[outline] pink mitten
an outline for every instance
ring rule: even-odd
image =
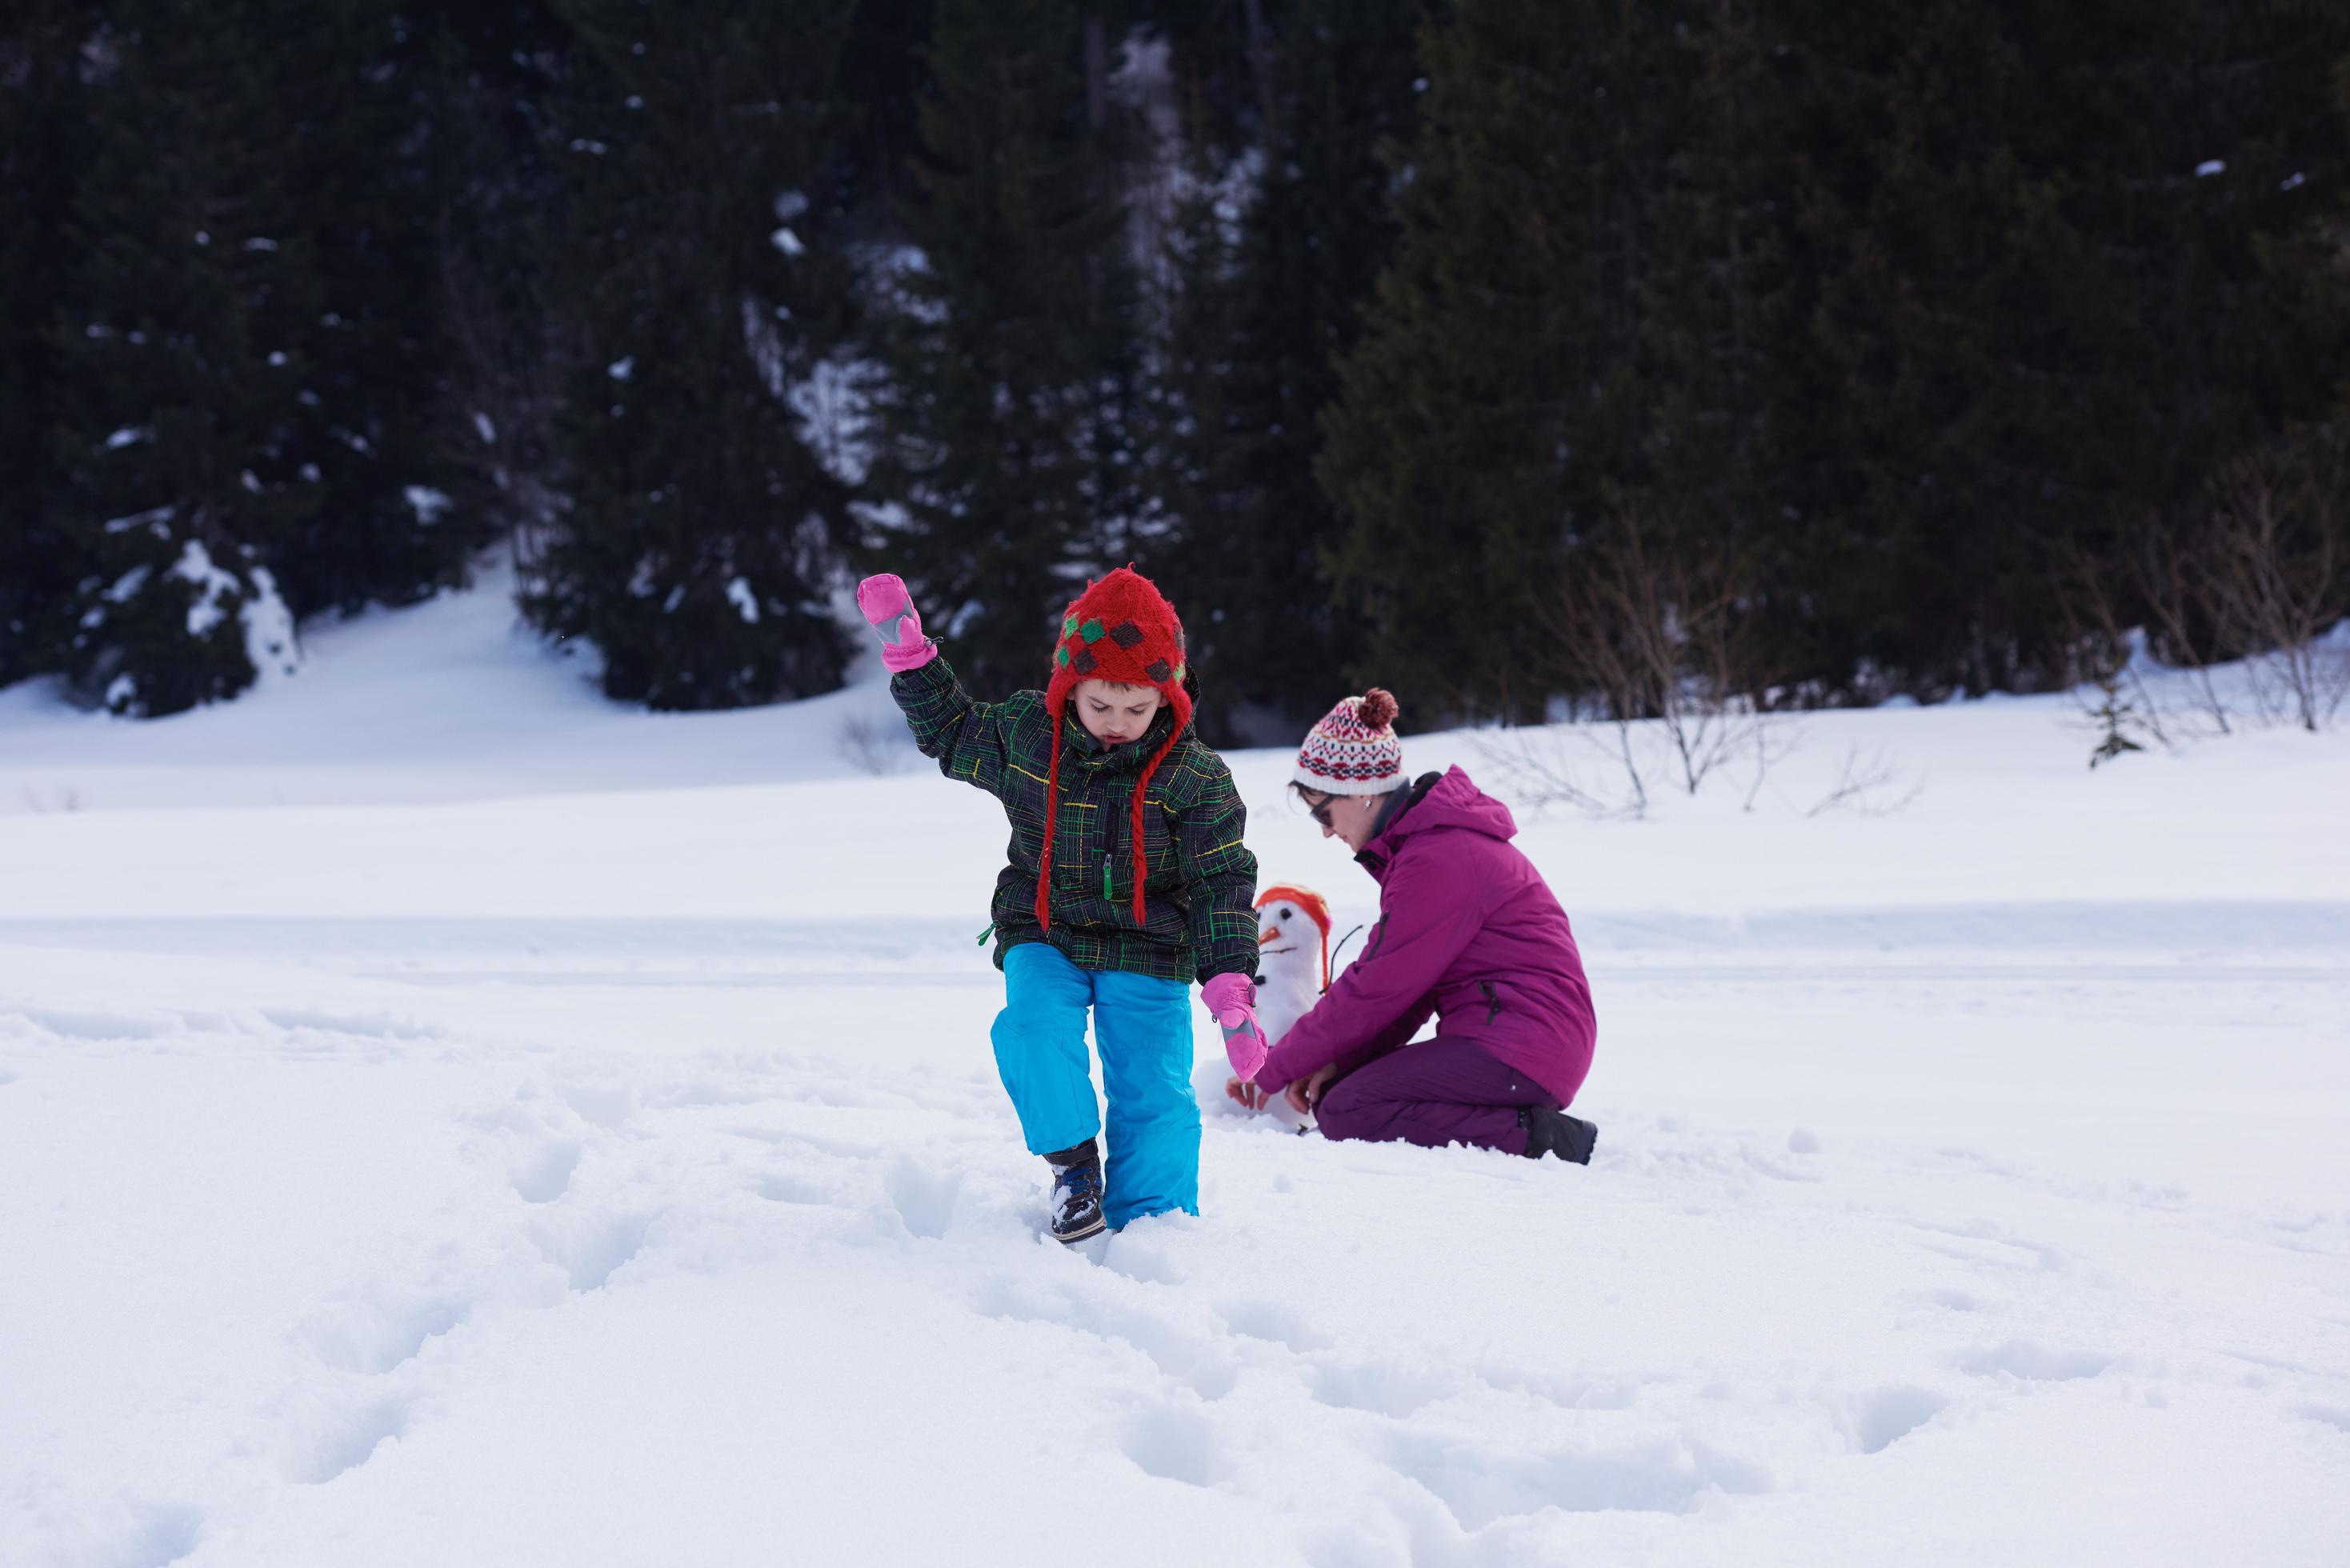
[[[1228,971],[1210,978],[1202,986],[1202,1000],[1222,1031],[1229,1063],[1243,1081],[1252,1080],[1264,1061],[1270,1048],[1254,1012],[1255,987],[1249,975]]]
[[[868,576],[859,584],[857,595],[859,610],[883,639],[882,659],[886,668],[894,674],[919,668],[936,657],[937,646],[924,636],[919,615],[901,578],[891,573]]]

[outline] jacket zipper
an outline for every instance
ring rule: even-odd
[[[1116,903],[1112,885],[1112,858],[1106,850],[1103,865],[1103,897],[1106,902]]]
[[[1489,1026],[1493,1023],[1501,1005],[1493,983],[1490,981],[1482,981],[1478,983],[1480,991],[1489,1003],[1485,1023]]]

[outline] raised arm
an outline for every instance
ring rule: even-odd
[[[933,642],[923,634],[920,618],[900,577],[887,574],[867,577],[857,590],[859,609],[883,639],[882,660],[891,673],[890,691],[908,721],[920,751],[939,762],[941,772],[1000,796],[1006,765],[1006,731],[1013,704],[981,704],[972,699]]]

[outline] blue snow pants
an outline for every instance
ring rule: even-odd
[[[1089,1073],[1086,1034],[1088,1006],[1101,1060],[1107,1114],[1105,1217],[1113,1229],[1142,1216],[1179,1210],[1196,1214],[1201,1119],[1190,1080],[1193,1044],[1188,986],[1177,981],[1116,971],[1086,971],[1048,943],[1031,940],[1013,947],[1004,954],[1006,1003],[991,1030],[999,1073],[1019,1117],[1028,1150],[1039,1156],[1070,1147],[1096,1136],[1103,1127]]]

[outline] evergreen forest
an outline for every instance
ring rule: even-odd
[[[1132,561],[1184,614],[1211,741],[1288,742],[1341,691],[1388,685],[1414,723],[1648,711],[1686,679],[1774,707],[2045,689],[2094,678],[2128,645],[2199,664],[2318,634],[2350,611],[2350,5],[2325,0],[12,0],[0,36],[0,684],[45,676],[80,703],[150,717],[235,697],[322,618],[421,601],[506,551],[530,625],[592,646],[612,700],[680,711],[767,704],[836,689],[856,650],[843,593],[863,572],[896,570],[980,696],[1041,683],[1059,608],[1090,575]]]

